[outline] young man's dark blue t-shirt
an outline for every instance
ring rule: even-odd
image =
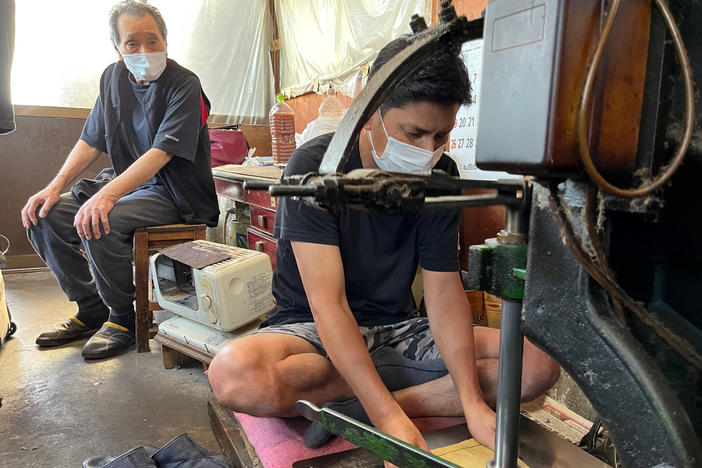
[[[411,287],[418,265],[429,271],[459,271],[458,234],[459,210],[443,210],[397,214],[380,214],[346,208],[337,213],[311,207],[289,197],[280,197],[273,234],[279,239],[277,251],[277,266],[273,279],[273,293],[277,302],[277,312],[261,326],[314,321],[311,313],[290,243],[296,241],[339,246],[343,264],[346,294],[350,308],[359,325],[366,326],[395,323],[408,319],[415,313],[411,300]],[[285,171],[286,176],[303,174],[317,170],[333,134],[327,134],[314,139],[297,149],[290,159]],[[362,167],[357,141],[350,155],[344,173]],[[458,175],[456,165],[447,155],[443,155],[436,167],[452,175]]]

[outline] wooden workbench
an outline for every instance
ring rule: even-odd
[[[278,198],[270,196],[268,192],[259,190],[255,191],[244,188],[244,182],[276,182],[282,175],[282,171],[275,166],[264,166],[260,167],[229,164],[212,168],[216,191],[218,195],[231,199],[246,206],[249,213],[250,225],[246,230],[246,235],[248,248],[265,253],[270,257],[273,268],[275,269],[276,263],[277,240],[273,236],[273,228]]]

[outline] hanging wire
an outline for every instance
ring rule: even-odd
[[[590,185],[586,193],[584,208],[584,219],[586,229],[594,255],[594,261],[610,282],[616,282],[614,273],[609,264],[598,233],[596,220],[595,207],[599,191],[594,185]],[[616,312],[620,319],[624,320],[624,313],[621,301],[613,297],[611,298]]]
[[[669,165],[665,166],[653,181],[634,189],[623,189],[613,185],[604,179],[594,165],[588,144],[588,126],[587,113],[599,63],[619,7],[620,0],[613,0],[608,11],[607,18],[587,71],[583,92],[576,115],[576,139],[581,160],[588,175],[594,184],[605,192],[624,198],[634,198],[646,196],[659,188],[668,181],[680,166],[688,150],[694,128],[694,91],[692,73],[688,56],[677,25],[665,0],[653,0],[661,13],[672,38],[678,59],[684,84],[685,102],[684,128],[681,141]]]
[[[5,236],[1,234],[0,233],[0,238],[4,240],[4,241],[7,245],[7,247],[1,250],[3,255],[8,251],[10,247],[10,243],[9,239]]]

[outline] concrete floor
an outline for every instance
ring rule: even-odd
[[[211,392],[201,365],[194,361],[182,368],[167,370],[162,366],[159,344],[151,341],[151,352],[138,354],[135,349],[114,358],[92,362],[85,361],[80,354],[84,340],[53,349],[39,349],[34,342],[37,335],[53,327],[76,311],[76,305],[67,300],[50,272],[38,272],[15,274],[4,272],[6,293],[13,320],[18,326],[17,332],[0,350],[0,394],[2,401],[0,412],[0,467],[79,467],[87,457],[104,454],[118,455],[137,445],[150,444],[158,447],[186,431],[195,441],[212,450],[220,451],[209,425],[206,402]]]

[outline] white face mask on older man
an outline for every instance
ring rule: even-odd
[[[398,140],[389,136],[385,127],[382,117],[382,113],[379,112],[380,121],[387,138],[387,143],[382,155],[378,155],[375,149],[370,132],[368,132],[374,159],[378,167],[382,170],[390,172],[396,172],[423,175],[430,175],[432,169],[443,153],[445,145],[442,145],[433,152],[415,146]]]
[[[150,82],[159,78],[165,69],[167,62],[167,52],[162,52],[145,53],[127,54],[122,54],[124,61],[126,67],[134,76],[137,81],[142,82]]]

